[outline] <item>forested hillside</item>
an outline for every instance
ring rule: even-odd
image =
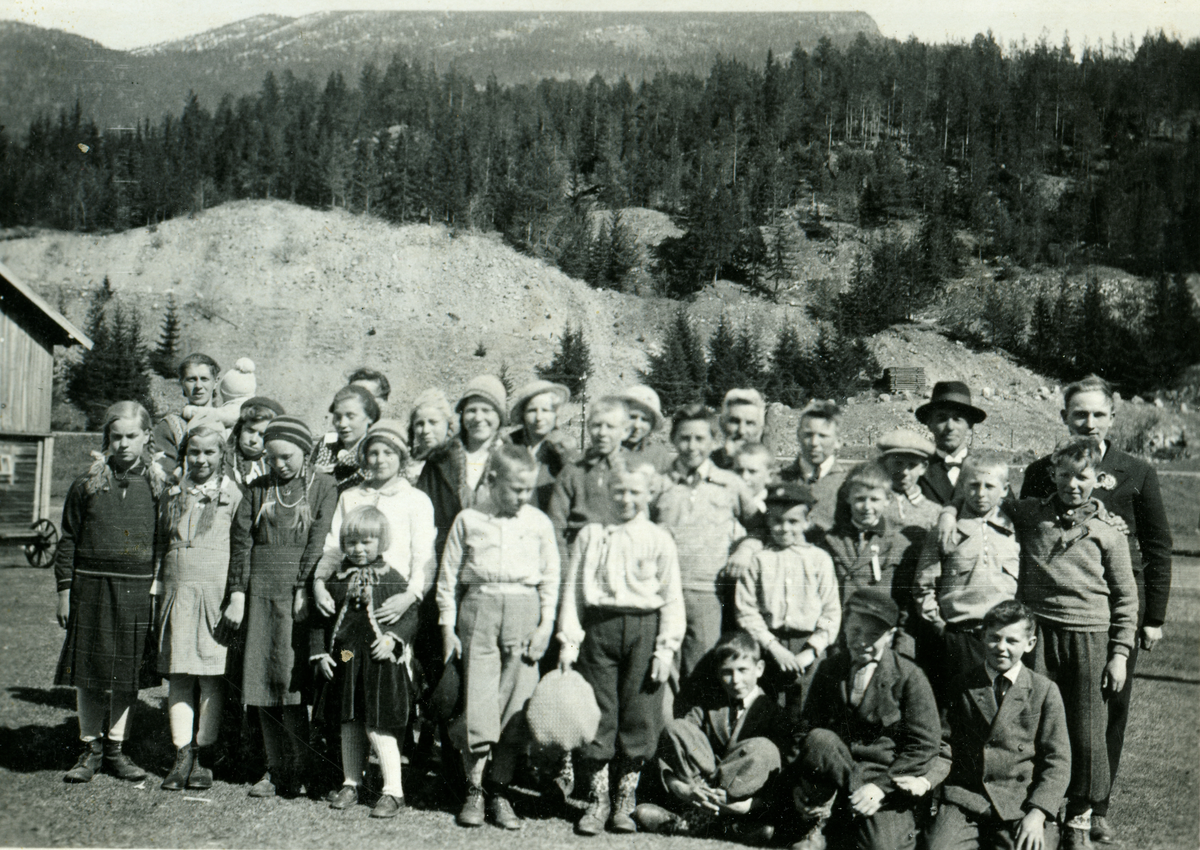
[[[1164,315],[1180,321],[1169,369],[1087,360],[1125,384],[1162,383],[1194,358],[1194,308],[1178,275],[1200,267],[1200,41],[1185,45],[1160,35],[1132,44],[1088,48],[1077,57],[1068,42],[1006,49],[982,34],[969,44],[929,45],[860,39],[842,51],[829,42],[757,64],[719,59],[705,77],[671,72],[640,83],[552,81],[507,87],[395,59],[386,67],[366,66],[356,81],[332,73],[324,82],[268,74],[257,94],[206,104],[193,96],[180,116],[104,132],[77,112],[41,117],[25,133],[0,136],[0,224],[116,231],[241,198],[283,198],[314,207],[337,207],[394,220],[500,232],[513,245],[601,286],[628,287],[627,235],[616,220],[596,237],[593,210],[638,206],[667,211],[686,232],[659,245],[651,285],[659,294],[686,296],[719,277],[740,281],[770,296],[806,277],[789,259],[790,244],[829,238],[829,219],[861,225],[864,248],[848,293],[829,292],[815,314],[850,339],[915,316],[957,272],[962,250],[1020,268],[1104,263],[1159,280],[1134,293],[1064,287],[1055,299],[1016,304],[1004,339],[982,335],[1060,375],[1082,368],[1073,343],[1035,350],[1050,323],[1099,339],[1139,349],[1152,342]],[[1131,327],[1122,297],[1147,306]]]

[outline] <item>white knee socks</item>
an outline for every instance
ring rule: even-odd
[[[103,734],[103,723],[107,706],[104,692],[87,689],[77,688],[77,707],[81,741],[88,742],[101,738]]]
[[[223,699],[220,677],[216,676],[199,676],[200,697],[199,720],[195,738],[197,745],[201,747],[209,746],[215,743],[217,739],[221,720]]]
[[[401,778],[401,755],[397,737],[377,729],[367,729],[367,736],[379,759],[384,783],[382,793],[399,799],[403,797]],[[343,725],[344,731],[347,725]]]

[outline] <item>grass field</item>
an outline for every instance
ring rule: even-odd
[[[165,687],[141,692],[129,751],[140,764],[157,774],[140,787],[102,775],[86,786],[65,786],[60,777],[78,752],[73,692],[50,684],[63,633],[54,622],[54,596],[51,572],[13,567],[3,571],[6,588],[0,616],[0,844],[23,846],[189,847],[507,847],[533,850],[570,845],[644,847],[717,846],[717,842],[652,836],[575,838],[569,822],[556,816],[534,814],[523,833],[507,834],[490,826],[467,832],[454,826],[449,799],[431,778],[406,777],[407,794],[419,804],[392,821],[369,820],[365,805],[339,814],[312,800],[248,800],[245,786],[218,781],[210,792],[167,793],[157,788],[172,759],[165,709]],[[1129,739],[1110,818],[1121,831],[1122,848],[1195,850],[1200,834],[1200,584],[1195,573],[1200,561],[1180,562],[1166,640],[1153,654],[1143,654],[1138,670]],[[526,800],[525,814],[533,814],[532,800]]]

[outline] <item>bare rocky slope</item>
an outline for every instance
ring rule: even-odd
[[[441,227],[395,225],[341,211],[318,211],[278,201],[232,203],[150,228],[103,236],[47,232],[0,242],[0,260],[81,324],[91,295],[106,274],[121,301],[138,309],[153,342],[170,292],[181,306],[185,349],[211,351],[224,366],[245,355],[258,363],[260,391],[273,396],[314,424],[325,422],[327,401],[352,368],[365,363],[382,369],[392,379],[395,412],[405,415],[406,401],[428,386],[443,386],[452,398],[472,375],[506,366],[519,384],[532,377],[533,367],[552,358],[566,322],[584,324],[595,368],[588,390],[593,397],[634,381],[679,305],[675,302],[594,290],[540,261],[515,252],[492,234],[451,232]],[[929,326],[911,325],[888,330],[871,341],[881,366],[922,366],[929,380],[960,379],[993,397],[979,401],[992,415],[976,431],[976,443],[1013,452],[1046,450],[1060,434],[1056,401],[1036,392],[1048,382],[997,353],[975,352],[949,341]],[[736,286],[718,281],[687,308],[706,333],[725,311],[739,324],[752,323],[769,346],[782,322],[794,322],[808,338],[814,332],[804,315],[802,292],[775,306],[749,296]],[[849,404],[845,428],[848,442],[865,445],[891,427],[917,426],[911,412],[922,400],[864,393]],[[641,210],[635,215],[647,228],[670,232],[664,216]],[[783,410],[779,429],[781,451],[790,451],[791,413]],[[156,390],[164,406],[174,406],[178,397],[165,381]],[[838,267],[805,269],[809,278],[836,275]]]

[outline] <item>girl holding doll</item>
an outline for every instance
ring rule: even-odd
[[[233,519],[243,497],[238,484],[223,475],[225,446],[222,432],[202,425],[189,430],[182,443],[182,479],[168,490],[161,503],[157,543],[159,550],[159,573],[152,592],[158,597],[158,668],[169,680],[168,713],[176,761],[161,786],[164,790],[208,789],[212,784],[211,760],[206,749],[216,742],[223,701],[221,678],[226,670],[226,647],[217,639],[230,562],[230,537]]]
[[[244,625],[243,704],[257,707],[269,771],[251,790],[253,797],[297,794],[302,783],[302,747],[307,743],[307,629],[297,623],[296,613],[303,613],[307,585],[319,559],[336,505],[337,487],[331,476],[315,471],[307,459],[313,448],[312,433],[302,420],[291,416],[278,416],[270,421],[263,435],[270,474],[251,483],[233,518],[229,575],[229,601],[223,615],[233,629]]]
[[[56,685],[76,688],[82,753],[63,781],[86,783],[103,767],[121,779],[138,782],[147,774],[122,752],[143,668],[145,644],[152,627],[151,585],[153,578],[157,505],[165,478],[161,468],[148,462],[145,453],[153,427],[147,410],[135,401],[121,401],[109,407],[104,416],[102,449],[87,473],[74,481],[64,503],[62,534],[54,564],[58,595],[57,620],[67,631],[55,677]],[[103,731],[106,709],[108,713],[108,732]]]

